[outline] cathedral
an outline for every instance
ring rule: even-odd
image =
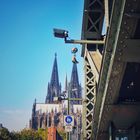
[[[30,128],[37,130],[37,129],[42,128],[44,129],[49,127],[54,126],[58,128],[63,128],[63,121],[64,115],[67,115],[67,104],[66,100],[58,101],[54,100],[56,96],[57,97],[63,96],[67,97],[72,98],[82,98],[82,88],[80,83],[79,82],[77,67],[77,64],[73,63],[70,82],[68,82],[67,77],[67,75],[65,81],[65,86],[63,92],[62,89],[61,84],[59,81],[58,69],[57,60],[57,56],[55,53],[55,55],[52,72],[50,82],[48,83],[47,92],[46,98],[44,103],[37,103],[36,100],[34,101],[32,109],[32,114],[30,122]],[[74,115],[74,124],[81,127],[82,113],[82,101],[70,101],[70,114],[73,115]],[[76,123],[81,123],[79,124]],[[69,97],[68,95],[69,93]]]

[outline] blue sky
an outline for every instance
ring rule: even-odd
[[[71,1],[63,0],[0,0],[0,113],[0,123],[3,123],[3,125],[11,130],[18,130],[24,128],[28,123],[31,114],[32,104],[36,97],[38,102],[44,102],[47,91],[47,84],[50,80],[52,68],[54,57],[55,51],[57,54],[59,77],[60,81],[64,86],[66,72],[70,80],[70,76],[72,67],[71,57],[72,59],[71,48],[74,47],[78,48],[77,58],[80,62],[78,65],[79,77],[82,84],[83,78],[82,78],[83,68],[83,64],[81,56],[81,46],[77,45],[67,44],[64,43],[63,39],[54,38],[53,33],[53,28],[60,28],[69,30],[69,34],[72,39],[80,39],[82,25],[83,3],[84,0],[69,0]]]

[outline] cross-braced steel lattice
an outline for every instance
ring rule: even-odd
[[[84,108],[83,123],[83,128],[84,130],[85,128],[84,133],[83,139],[90,140],[92,132],[92,128],[93,114],[93,110],[95,98],[96,91],[96,87],[95,74],[94,76],[92,69],[91,71],[91,67],[86,57],[85,62],[85,99],[83,105],[84,103]]]

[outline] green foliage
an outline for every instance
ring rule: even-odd
[[[10,131],[9,133],[8,129],[4,128],[0,128],[0,140],[12,140],[11,138]]]
[[[11,139],[14,140],[20,140],[20,134],[17,132],[11,132]]]
[[[38,132],[31,129],[24,129],[19,133],[20,135],[20,140],[42,140],[42,138],[40,137]]]
[[[14,132],[13,130],[13,132],[9,132],[8,129],[4,128],[0,128],[0,140],[47,140],[48,133],[48,129],[47,128],[45,129],[39,129],[36,131],[32,129],[24,129],[18,132]],[[57,130],[59,134],[63,139],[64,140],[66,140],[66,134],[63,129],[59,129]]]
[[[39,128],[38,131],[39,136],[43,139],[41,140],[47,140],[47,135],[48,137],[47,133],[48,135],[48,129],[46,128],[47,129],[43,129]]]
[[[66,140],[66,132],[63,130],[59,129],[57,130],[60,135],[63,139],[64,140]]]
[[[37,132],[39,131],[35,131],[31,129],[23,129],[22,131],[18,132],[9,132],[8,129],[4,128],[0,128],[0,140],[45,140],[43,139],[42,139],[41,135]]]

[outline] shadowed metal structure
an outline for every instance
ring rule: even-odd
[[[83,139],[89,140],[90,139],[93,132],[92,123],[93,125],[93,110],[96,98],[96,87],[98,82],[99,74],[101,62],[102,55],[100,54],[100,50],[101,52],[103,48],[103,44],[84,44],[82,48],[82,55],[84,58],[85,62],[84,66],[85,72],[85,99],[83,103],[84,108],[83,113]],[[84,3],[83,19],[82,32],[82,39],[91,40],[103,40],[102,33],[101,35],[102,31],[104,16],[104,4],[103,0],[85,0]],[[93,57],[97,60],[98,61],[93,61]],[[97,66],[97,70],[96,68]]]
[[[102,31],[103,27],[106,27],[105,44],[84,44],[82,47],[82,56],[85,61],[84,70],[85,68],[85,99],[83,102],[84,109],[83,116],[83,139],[90,140],[90,139],[97,140],[140,140],[140,73],[140,1],[138,0],[85,0],[84,3],[83,17],[82,34],[81,36],[82,40],[104,40],[104,35],[102,35]]]

